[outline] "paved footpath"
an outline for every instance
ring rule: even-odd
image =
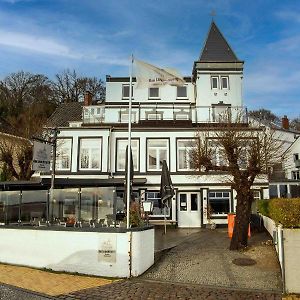
[[[144,280],[133,279],[131,280],[126,280],[99,287],[89,289],[75,292],[67,295],[62,295],[56,298],[67,300],[75,299],[90,300],[94,299],[109,300],[128,300],[132,299],[136,300],[169,299],[171,300],[176,299],[181,299],[220,300],[224,299],[239,300],[252,300],[256,299],[267,300],[281,300],[281,294],[276,292],[248,291],[244,291],[231,289],[204,287],[199,285],[183,284],[175,283],[177,284],[162,282]]]

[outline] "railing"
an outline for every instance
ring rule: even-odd
[[[137,105],[135,104],[132,105],[132,123],[139,123],[145,121],[190,121],[193,123],[224,123],[228,122],[237,123],[248,123],[247,109],[245,107],[237,106],[220,105],[212,106],[193,106],[190,104],[183,104],[179,105],[171,104],[166,104],[162,105],[158,104]],[[128,123],[128,118],[129,114],[127,105],[122,105],[118,106],[114,105],[103,105],[101,106],[85,106],[83,109],[83,124],[90,124],[115,123]]]

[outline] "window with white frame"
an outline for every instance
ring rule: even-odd
[[[187,97],[187,86],[178,86],[177,89],[177,98],[180,99],[186,99]]]
[[[117,146],[116,165],[116,170],[119,171],[123,171],[125,170],[126,160],[127,159],[126,154],[126,148],[128,144],[128,140],[122,139],[117,139]],[[133,161],[134,170],[137,171],[139,168],[139,140],[135,139],[131,139],[131,145]]]
[[[300,171],[298,170],[296,171],[292,171],[292,179],[295,180],[300,180]]]
[[[299,159],[299,153],[294,153],[293,155],[294,161],[300,160]]]
[[[100,138],[82,138],[81,140],[80,138],[79,153],[79,169],[82,170],[100,170],[101,168],[101,153],[102,139]]]
[[[211,79],[211,85],[212,89],[218,89],[219,87],[219,77],[217,76],[212,76]]]
[[[228,161],[226,157],[225,151],[221,144],[216,140],[212,140],[208,142],[209,147],[209,151],[213,165],[220,166],[224,166],[228,165]]]
[[[71,163],[72,143],[72,139],[70,138],[58,138],[57,141],[56,161],[56,170],[70,170],[71,168]]]
[[[127,84],[123,84],[122,87],[122,98],[125,99],[129,99],[129,86],[131,86]],[[133,96],[133,85],[132,87],[132,98]]]
[[[222,89],[229,89],[229,77],[227,76],[222,76],[221,79],[221,83]]]
[[[128,111],[121,111],[120,114],[120,122],[123,123],[128,123],[129,119],[129,115]],[[136,123],[136,112],[132,112],[131,118],[131,122],[134,123]]]
[[[147,142],[147,151],[148,155],[147,160],[147,170],[152,171],[158,171],[162,169],[162,164],[163,160],[166,160],[168,164],[168,140],[166,139],[148,139]]]
[[[210,191],[209,194],[209,203],[212,215],[226,214],[229,213],[230,209],[230,192],[228,191]]]
[[[153,88],[149,88],[149,99],[159,99],[159,88],[155,87],[151,87]]]
[[[193,146],[195,143],[195,139],[178,139],[177,142],[177,169],[180,170],[192,170],[192,165],[191,156],[193,148]]]

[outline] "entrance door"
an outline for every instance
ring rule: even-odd
[[[182,193],[178,193],[178,226],[181,227],[201,227],[201,222],[200,201],[200,193],[198,192],[186,192]]]

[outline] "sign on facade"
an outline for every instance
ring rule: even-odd
[[[33,159],[32,168],[34,171],[38,171],[49,172],[50,170],[50,166],[51,154],[52,146],[49,144],[42,143],[40,142],[34,141],[33,154]]]
[[[115,263],[116,261],[116,237],[111,237],[100,241],[100,243],[98,253],[98,261],[100,262]]]

